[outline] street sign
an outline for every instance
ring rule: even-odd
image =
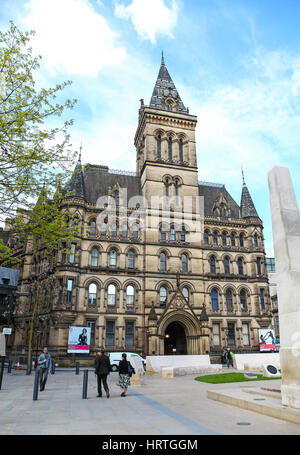
[[[1,332],[5,335],[11,335],[12,331],[12,328],[3,328],[3,332]]]

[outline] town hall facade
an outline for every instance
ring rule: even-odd
[[[91,353],[101,348],[109,351],[132,351],[146,355],[218,353],[227,345],[234,351],[259,351],[259,328],[269,328],[271,320],[271,309],[264,249],[263,227],[245,182],[243,183],[240,206],[235,202],[222,184],[200,182],[197,164],[195,133],[197,120],[184,105],[162,57],[161,66],[149,106],[141,100],[137,130],[135,135],[136,159],[136,172],[114,171],[103,165],[82,165],[80,155],[71,184],[73,193],[62,206],[62,210],[70,211],[83,236],[70,243],[68,254],[61,248],[53,266],[49,267],[42,251],[40,255],[33,255],[28,244],[24,247],[20,280],[23,296],[18,298],[19,311],[15,318],[15,330],[12,342],[15,347],[26,346],[37,280],[40,284],[39,301],[35,322],[33,347],[37,336],[39,345],[47,345],[50,353],[58,357],[67,356],[69,326],[91,327]],[[148,228],[144,228],[141,220],[132,225],[127,221],[139,212],[156,221]],[[195,203],[181,207],[185,198],[202,201],[202,212]],[[143,208],[130,202],[141,196],[147,202]],[[168,202],[154,207],[150,200],[154,196]],[[115,214],[113,218],[101,216],[112,208]],[[185,213],[184,222],[178,214],[183,208]],[[193,223],[201,229],[190,229]]]

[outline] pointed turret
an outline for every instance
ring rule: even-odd
[[[163,52],[162,54],[161,65],[156,83],[153,92],[149,107],[152,108],[162,110],[167,110],[182,113],[188,113],[188,109],[184,105],[181,99],[174,83],[166,67]]]
[[[80,199],[85,199],[84,182],[82,165],[81,163],[81,159],[82,145],[80,148],[80,152],[77,164],[76,165],[73,175],[70,182],[70,190],[72,194],[72,198],[73,197]]]
[[[241,200],[240,208],[241,218],[255,217],[259,218],[254,204],[244,179],[244,173],[242,170],[243,182],[243,186]]]

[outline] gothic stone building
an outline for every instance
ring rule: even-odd
[[[220,352],[224,346],[230,346],[233,351],[259,350],[258,328],[270,326],[270,303],[263,236],[263,224],[257,213],[245,182],[243,186],[240,207],[233,199],[223,185],[198,181],[195,135],[197,118],[184,106],[162,58],[160,70],[149,106],[141,100],[135,142],[137,157],[136,173],[114,171],[103,165],[82,165],[80,156],[71,185],[75,193],[62,209],[76,211],[76,222],[83,226],[83,239],[72,242],[69,255],[61,251],[55,261],[55,270],[41,256],[32,257],[29,245],[23,253],[23,266],[21,272],[21,290],[30,294],[19,299],[20,314],[16,319],[15,346],[26,345],[37,277],[41,284],[35,330],[40,332],[39,345],[47,345],[52,354],[62,356],[67,354],[68,332],[69,326],[91,326],[91,352],[102,347],[109,351],[133,351],[143,354],[198,354]],[[138,206],[123,209],[129,199],[137,195],[143,196],[149,204],[147,215],[153,215],[155,210],[150,207],[150,196],[170,196],[173,201],[169,207],[161,207],[156,210],[157,224],[155,229],[129,228],[122,216],[137,210]],[[188,224],[178,223],[176,215],[176,200],[187,196],[204,196],[204,232],[190,232]],[[113,198],[116,208],[116,222],[113,226],[96,222],[100,213],[110,208],[98,202],[99,197],[108,195]],[[189,220],[197,219],[195,204],[187,210]],[[121,189],[127,189],[127,201],[122,200],[120,195]],[[165,213],[171,216],[169,226],[162,222]]]

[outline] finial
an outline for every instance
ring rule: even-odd
[[[242,176],[243,180],[243,185],[245,186],[246,185],[245,180],[243,167],[241,167]]]
[[[165,65],[164,56],[163,50],[162,52],[162,56],[161,65]]]
[[[80,161],[81,163],[82,149],[82,143],[81,141],[80,150],[78,161]]]

